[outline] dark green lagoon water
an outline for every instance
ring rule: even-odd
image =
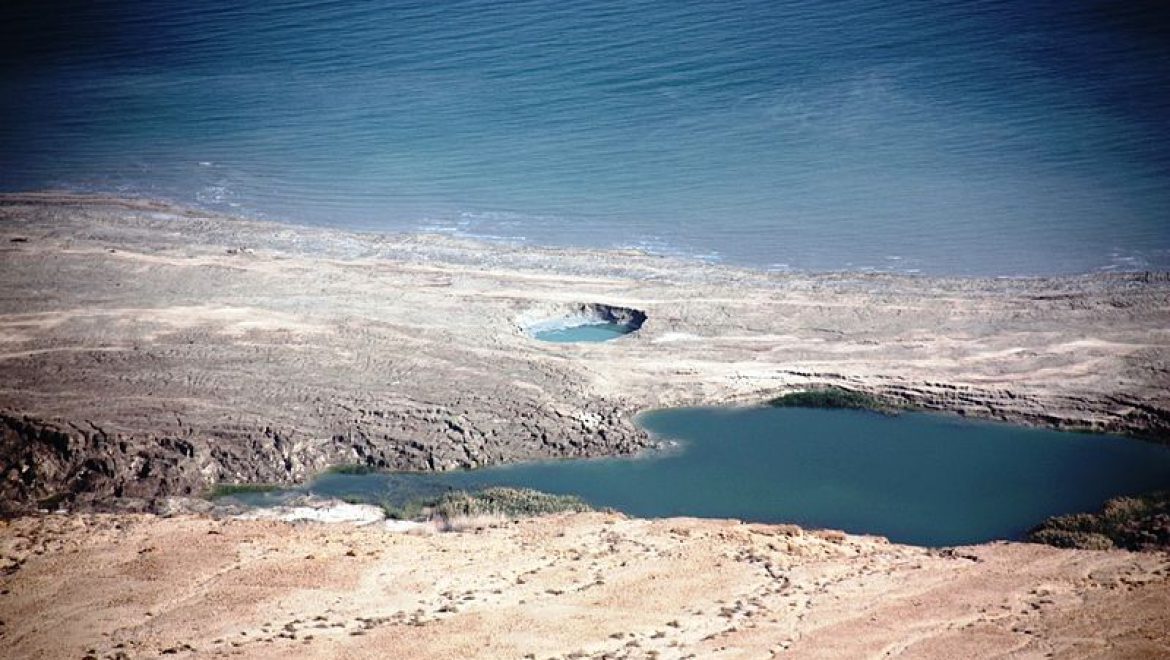
[[[535,338],[544,341],[559,343],[597,342],[604,342],[630,333],[634,330],[629,325],[609,322],[602,322],[539,331],[534,334]]]
[[[502,485],[577,495],[594,505],[645,517],[686,516],[733,518],[763,522],[782,522],[888,536],[892,541],[935,546],[1018,538],[1048,516],[1096,509],[1109,497],[1170,487],[1170,448],[1115,436],[1056,432],[919,413],[893,417],[853,410],[692,408],[657,411],[643,415],[639,422],[654,434],[679,441],[674,448],[639,458],[551,461],[441,474],[325,474],[306,488],[318,495],[400,501],[452,488],[469,489]],[[251,495],[254,503],[276,502],[287,494]]]

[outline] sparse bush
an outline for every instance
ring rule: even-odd
[[[1061,529],[1049,528],[1034,531],[1029,536],[1029,540],[1035,543],[1040,543],[1062,548],[1093,550],[1108,550],[1115,547],[1113,542],[1107,537],[1101,534],[1090,532],[1073,531]]]
[[[842,409],[859,409],[870,410],[890,414],[897,413],[900,409],[884,402],[874,396],[842,388],[828,387],[789,393],[771,400],[767,403],[773,407],[792,407]]]
[[[411,499],[405,502],[388,499],[374,500],[360,496],[350,496],[343,499],[351,503],[372,503],[381,507],[388,518],[399,520],[435,520],[441,530],[450,531],[475,528],[497,523],[505,519],[537,516],[563,512],[577,512],[592,511],[591,507],[575,496],[551,494],[533,490],[502,487],[495,487],[477,491],[450,491],[437,496]]]
[[[459,516],[470,516],[487,515],[511,517],[549,515],[554,513],[591,511],[591,507],[575,496],[550,494],[528,489],[494,487],[471,493],[460,491],[443,494],[429,509],[432,517],[442,517],[449,520]]]
[[[1029,541],[1069,548],[1094,549],[1105,549],[1117,547],[1133,550],[1156,550],[1170,548],[1170,491],[1162,491],[1134,497],[1120,497],[1109,500],[1098,514],[1082,513],[1053,517],[1030,531],[1027,537]]]

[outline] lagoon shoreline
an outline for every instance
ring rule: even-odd
[[[654,443],[632,420],[640,410],[683,405],[756,404],[787,392],[820,387],[843,388],[894,405],[1025,424],[1137,435],[1165,442],[1170,434],[1170,276],[1159,272],[1040,278],[948,278],[860,273],[788,274],[768,273],[625,251],[581,250],[490,244],[441,236],[367,234],[225,217],[154,201],[56,193],[0,194],[0,356],[8,379],[0,394],[4,467],[0,489],[9,512],[59,506],[147,511],[166,499],[195,497],[218,483],[299,483],[331,465],[360,464],[386,469],[445,470],[545,458],[631,454]],[[523,328],[600,303],[645,312],[648,321],[636,334],[599,344],[549,344],[533,340]]]

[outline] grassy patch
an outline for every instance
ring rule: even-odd
[[[1170,491],[1161,491],[1133,497],[1120,497],[1109,500],[1099,513],[1082,513],[1052,517],[1029,532],[1027,539],[1033,542],[1068,548],[1097,549],[1122,548],[1132,550],[1170,550]]]
[[[838,409],[855,409],[870,410],[890,414],[897,413],[900,409],[870,395],[842,388],[828,387],[789,393],[771,400],[767,404],[773,407],[792,407]]]
[[[449,518],[460,516],[496,515],[507,517],[524,517],[545,515],[564,512],[582,512],[592,510],[590,506],[575,496],[551,494],[529,489],[495,487],[472,493],[457,491],[444,494],[430,507],[431,516]]]
[[[370,503],[380,506],[389,518],[399,520],[452,519],[483,516],[507,518],[530,517],[563,512],[577,512],[592,511],[591,507],[575,496],[549,494],[534,490],[502,487],[494,487],[475,492],[459,491],[450,491],[437,496],[417,498],[404,502],[387,499],[377,500],[358,496],[342,498],[349,503]]]

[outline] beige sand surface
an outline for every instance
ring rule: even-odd
[[[882,539],[724,521],[627,519],[611,514],[579,514],[509,523],[476,531],[419,536],[337,525],[134,515],[81,515],[20,518],[0,527],[0,560],[9,565],[0,583],[0,658],[150,657],[343,658],[596,657],[800,658],[1167,657],[1170,653],[1170,559],[1163,555],[1059,550],[1033,544],[994,544],[941,552],[887,544]]]

